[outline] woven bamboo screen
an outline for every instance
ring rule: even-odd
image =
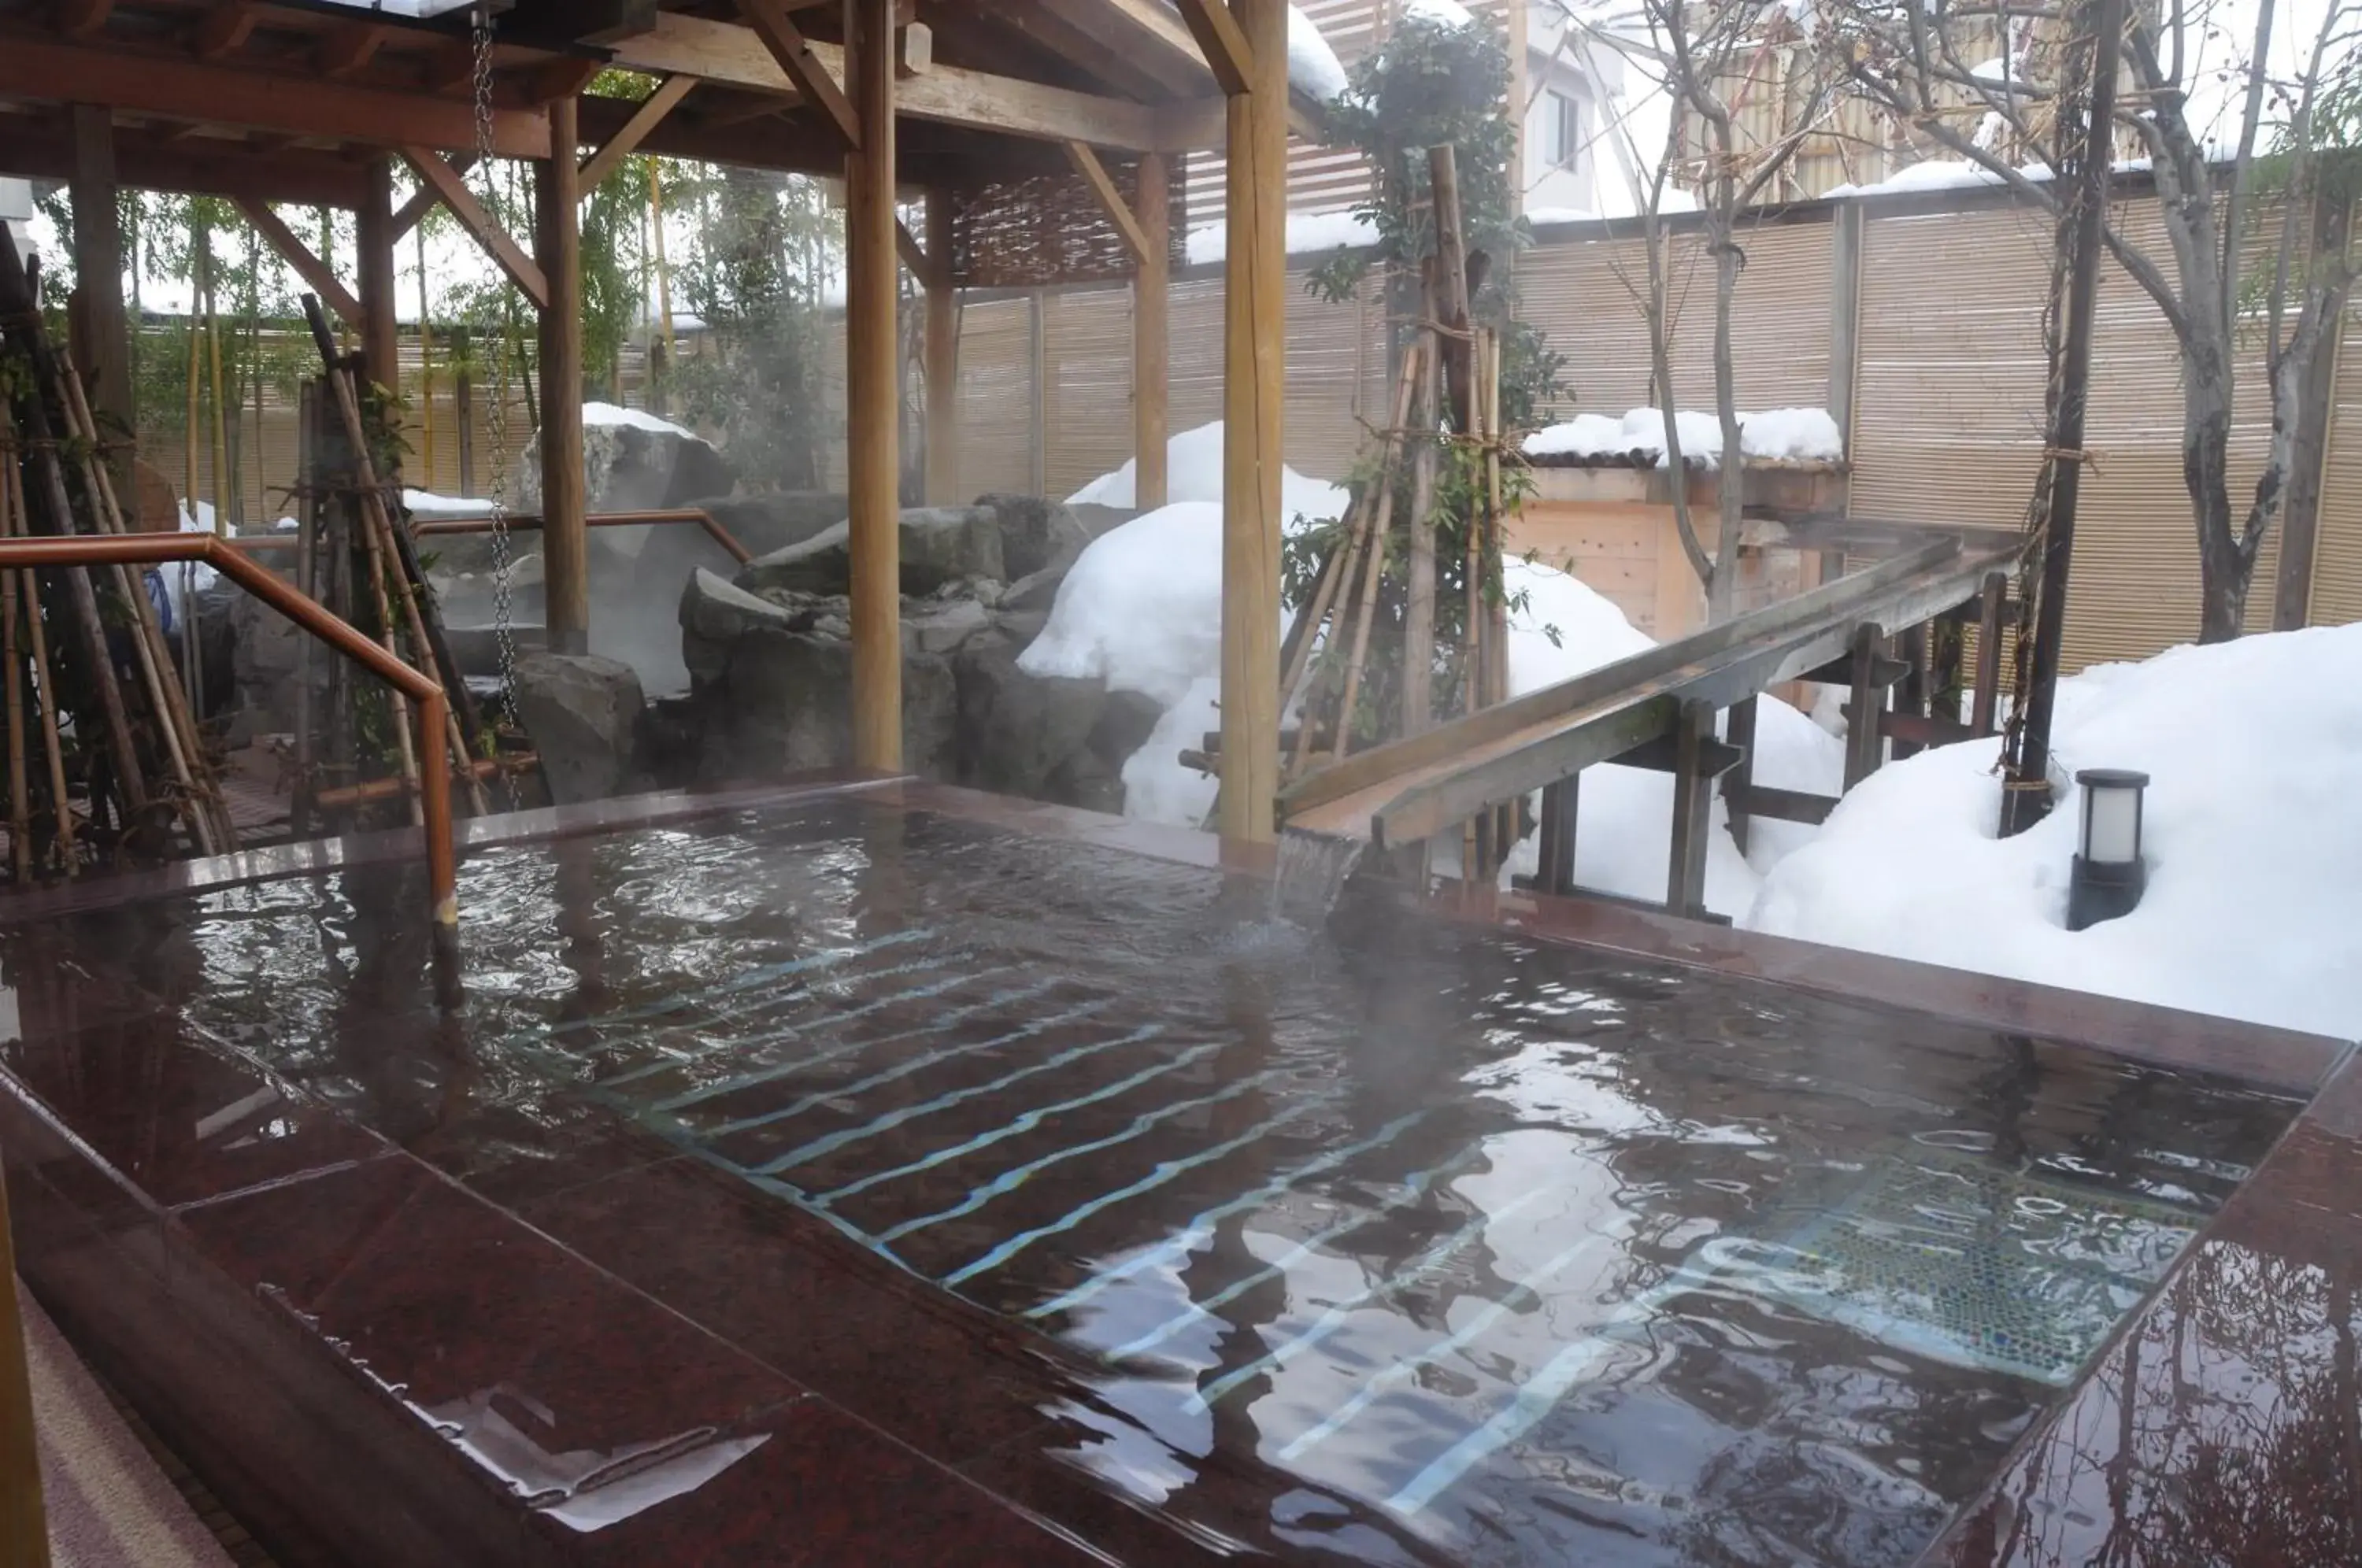
[[[2356,342],[2357,321],[2349,312],[2345,343],[2337,363],[2333,419],[2323,473],[2310,610],[2312,624],[2335,624],[2362,620],[2362,342]]]
[[[1021,297],[969,303],[962,309],[958,365],[960,430],[958,473],[959,493],[966,497],[991,491],[1026,492],[1035,488],[1032,463],[1034,431],[1032,300]]]
[[[1099,475],[1118,468],[1132,455],[1132,292],[1128,288],[1054,292],[1042,296],[1046,480],[1043,492],[1054,497],[1067,496]]]
[[[958,193],[954,204],[952,265],[955,278],[966,288],[1020,288],[1130,279],[1136,267],[1129,248],[1091,188],[1077,173],[1068,171],[990,184]],[[1168,216],[1174,263],[1181,264],[1187,224],[1187,182],[1180,170],[1168,166]],[[1139,160],[1102,152],[1103,165],[1127,202],[1138,204]]]
[[[2043,361],[2039,316],[2047,282],[2048,225],[2030,210],[1996,209],[1875,220],[1865,226],[1851,510],[1858,515],[1904,523],[2015,525],[2022,523],[2042,454]],[[2198,615],[2198,565],[2188,500],[2180,481],[2180,375],[2171,337],[2155,305],[2118,267],[2103,271],[2085,444],[2096,455],[2082,487],[2064,662],[2070,669],[2105,660],[2144,657],[2194,636]],[[2259,362],[2245,355],[2231,447],[2233,501],[2251,493],[2268,425]],[[2258,564],[2248,624],[2268,627],[2277,530]],[[2116,215],[2128,237],[2153,255],[2167,255],[2154,214],[2131,207]]]
[[[1538,246],[1518,258],[1519,315],[1546,331],[1551,348],[1568,357],[1567,377],[1576,409],[1613,416],[1651,403],[1648,327],[1635,292],[1646,290],[1646,250],[1638,237]],[[1739,237],[1747,260],[1734,301],[1734,348],[1741,409],[1821,405],[1828,399],[1830,241],[1826,225],[1783,225],[1757,227]],[[1673,383],[1680,406],[1710,409],[1714,394],[1712,359],[1715,268],[1695,236],[1673,236],[1667,246]]]

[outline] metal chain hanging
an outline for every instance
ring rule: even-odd
[[[507,431],[507,331],[494,332],[491,423],[492,464],[491,476],[491,542],[494,576],[494,631],[502,686],[501,714],[513,730],[519,724],[514,697],[516,646],[513,629],[511,546],[506,501]],[[491,0],[484,0],[472,12],[473,93],[477,160],[490,182],[494,179],[493,93],[493,27]],[[489,200],[482,204],[484,232],[479,236],[488,252],[496,250],[493,209]]]

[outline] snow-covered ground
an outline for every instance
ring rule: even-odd
[[[1664,461],[1664,416],[1661,410],[1643,407],[1631,410],[1620,418],[1586,414],[1532,433],[1522,447],[1529,456],[1595,458],[1639,454],[1653,467]],[[1743,455],[1749,458],[1834,461],[1844,456],[1844,436],[1832,415],[1822,408],[1794,407],[1738,414]],[[1716,467],[1721,453],[1721,428],[1716,415],[1687,409],[1675,410],[1675,425],[1684,461]]]
[[[2013,839],[1996,837],[1998,742],[1960,743],[1887,766],[1843,801],[1814,842],[1777,866],[1746,924],[1760,930],[1949,966],[2337,1035],[2362,1038],[2362,819],[2352,796],[2362,769],[2362,624],[2249,637],[2225,646],[2178,648],[2139,664],[2096,667],[2060,683],[2053,743],[2060,769],[2123,767],[2149,772],[2146,821],[2148,891],[2134,913],[2076,933],[2064,930],[2064,905],[2081,807],[2070,782],[2046,823]]]

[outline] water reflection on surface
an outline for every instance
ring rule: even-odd
[[[468,1003],[450,1020],[433,1009],[408,867],[211,894],[197,922],[123,935],[194,955],[160,972],[192,1020],[415,1150],[492,1125],[522,1161],[563,1130],[620,1117],[831,1225],[842,1238],[1056,1348],[1079,1386],[1056,1410],[1063,1459],[1211,1538],[1347,1561],[1905,1563],[2097,1349],[2287,1121],[2287,1102],[2070,1048],[1443,923],[1353,901],[1320,933],[1272,918],[1269,895],[1194,869],[844,801],[479,856],[463,869]]]

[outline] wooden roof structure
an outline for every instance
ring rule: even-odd
[[[396,16],[355,0],[0,0],[0,173],[70,180],[77,212],[111,213],[120,185],[227,197],[360,337],[371,365],[393,364],[392,246],[434,203],[447,204],[541,312],[546,546],[553,646],[582,646],[589,615],[581,525],[579,199],[634,151],[847,179],[848,442],[855,570],[855,763],[890,769],[900,760],[894,347],[898,259],[926,287],[928,409],[949,418],[957,351],[953,302],[961,285],[1131,275],[1141,296],[1135,314],[1135,425],[1142,505],[1164,496],[1166,281],[1178,232],[1171,209],[1184,152],[1226,147],[1231,233],[1226,485],[1239,602],[1225,612],[1225,633],[1256,691],[1275,690],[1286,139],[1311,112],[1288,88],[1286,0],[425,0],[424,17]],[[116,225],[75,225],[81,316],[102,406],[128,383]],[[1226,702],[1227,827],[1246,838],[1270,835],[1276,778],[1276,696]],[[534,162],[537,231],[527,240],[502,234],[468,191],[466,169],[486,151]],[[348,207],[359,213],[359,276],[349,287],[270,210],[277,203]],[[656,79],[644,100],[585,94],[609,67]],[[395,161],[415,171],[419,193],[397,211],[390,199]],[[480,61],[472,25],[480,6],[491,9],[492,46]],[[489,64],[489,126],[478,123],[478,72]],[[923,194],[923,239],[898,215]]]

